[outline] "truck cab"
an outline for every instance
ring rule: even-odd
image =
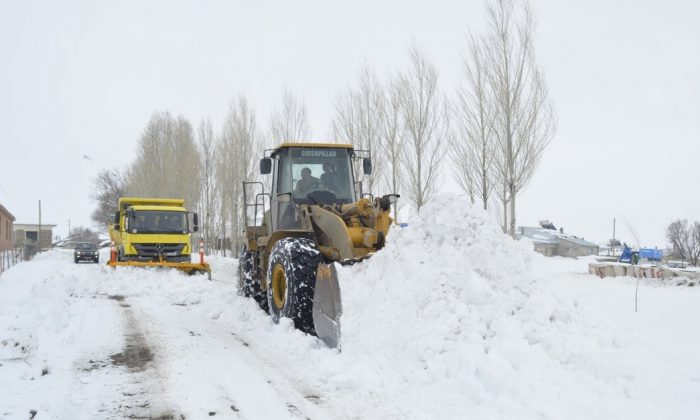
[[[184,206],[184,199],[164,199],[124,197],[119,199],[118,205],[119,209],[115,214],[114,224],[110,228],[110,236],[116,247],[118,261],[130,261],[145,262],[154,261],[179,262],[191,262],[191,246],[190,233],[198,230],[196,213],[188,212]]]

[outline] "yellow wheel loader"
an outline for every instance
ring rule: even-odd
[[[334,263],[351,264],[366,258],[384,246],[388,231],[393,220],[390,216],[390,207],[399,197],[396,193],[374,198],[371,194],[362,192],[362,182],[355,176],[361,167],[364,174],[372,174],[370,151],[356,150],[350,144],[283,143],[279,147],[266,151],[260,163],[260,174],[271,175],[268,193],[263,182],[243,182],[245,208],[246,240],[239,257],[239,294],[252,298],[277,321],[283,316],[292,319],[296,328],[307,333],[316,335],[330,347],[338,347],[340,336],[341,297]]]

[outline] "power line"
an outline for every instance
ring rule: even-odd
[[[18,207],[16,203],[12,200],[7,192],[2,185],[1,183],[0,186],[0,190],[2,190],[10,203],[16,208]]]

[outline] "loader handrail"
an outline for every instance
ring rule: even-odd
[[[261,192],[256,195],[255,202],[254,222],[257,227],[257,216],[258,206],[262,206],[262,212],[261,214],[264,219],[265,212],[266,210],[264,197],[268,197],[268,200],[271,200],[271,196],[270,194],[265,192]],[[260,203],[257,201],[261,201]]]
[[[263,218],[265,211],[265,203],[264,198],[266,196],[271,198],[270,194],[265,192],[264,184],[259,181],[243,181],[243,190],[244,212],[245,228],[249,227],[248,210],[249,207],[254,207],[254,212],[253,225],[256,226],[257,224],[257,219],[258,207],[262,206],[262,212]],[[251,203],[248,202],[248,191],[247,187],[253,185],[259,185],[261,192],[255,195],[255,200]],[[262,201],[261,203],[260,197],[263,197]]]

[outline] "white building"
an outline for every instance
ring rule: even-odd
[[[539,253],[546,256],[558,256],[573,257],[595,255],[599,255],[599,246],[576,236],[563,233],[563,231],[555,230],[550,222],[545,223],[541,222],[541,227],[519,227],[519,238],[527,238],[533,242],[534,250]]]

